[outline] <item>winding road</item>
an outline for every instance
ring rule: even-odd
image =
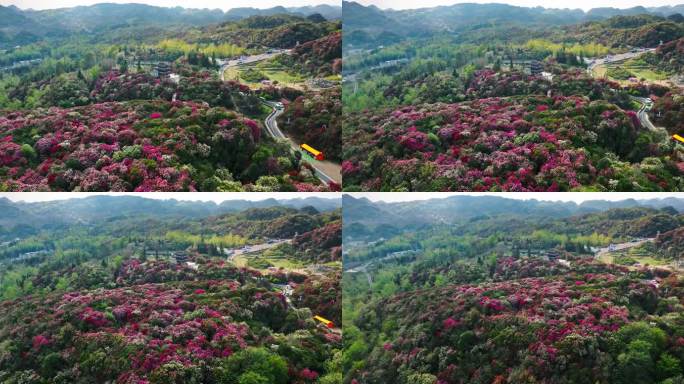
[[[635,100],[641,104],[641,108],[638,110],[637,115],[642,125],[646,128],[652,131],[658,131],[654,124],[650,120],[648,113],[653,106],[653,102],[648,98],[629,96],[634,100]]]
[[[607,247],[601,248],[595,253],[595,258],[598,259],[602,256],[615,252],[623,251],[630,248],[636,247],[643,244],[647,242],[651,242],[655,240],[655,238],[645,238],[647,239],[642,239],[638,241],[629,242],[617,244],[613,244],[613,248]]]
[[[299,144],[295,142],[284,134],[279,128],[277,123],[277,119],[284,111],[277,103],[266,101],[261,101],[273,110],[265,119],[264,124],[269,135],[276,139],[286,140],[289,144],[293,152],[300,152]],[[342,181],[341,170],[341,165],[326,160],[322,161],[314,160],[309,161],[302,159],[306,162],[313,168],[315,176],[322,182],[326,184],[332,182],[341,185]],[[292,50],[279,50],[273,52],[250,56],[228,61],[219,69],[220,79],[225,82],[225,72],[228,68],[257,62],[270,59],[282,54],[290,54]]]
[[[341,165],[325,160],[321,161],[315,160],[308,161],[303,158],[302,161],[306,161],[315,170],[315,176],[324,183],[335,182],[333,183],[341,184]],[[294,153],[300,151],[299,145],[285,135],[279,128],[277,124],[277,117],[285,111],[281,108],[278,108],[275,102],[263,101],[264,104],[272,108],[272,111],[265,120],[265,125],[268,133],[273,137],[277,139],[286,140]]]
[[[620,54],[610,55],[603,58],[595,59],[588,62],[587,72],[593,77],[595,77],[594,68],[600,65],[623,62],[642,55],[646,53],[655,51],[655,48],[640,48],[632,52],[628,52]],[[654,104],[651,99],[642,97],[630,96],[631,99],[636,101],[641,104],[641,108],[637,111],[637,115],[643,127],[653,132],[660,132],[665,131],[664,128],[657,127],[652,123],[648,114]]]
[[[648,113],[651,109],[653,105],[652,99],[648,98],[630,96],[630,98],[640,103],[641,105],[640,109],[638,110],[637,115],[640,121],[642,126],[649,130],[653,132],[660,133],[666,136],[670,136],[669,135],[666,129],[662,127],[656,127],[651,121]]]
[[[381,258],[376,258],[369,261],[364,264],[345,270],[344,273],[364,273],[366,276],[370,287],[372,287],[372,277],[368,270],[373,264],[387,260],[395,259],[404,255],[411,252],[414,252],[414,250],[405,250],[393,252]]]
[[[593,75],[593,70],[596,66],[601,65],[615,63],[623,62],[649,52],[655,51],[655,48],[639,48],[633,52],[629,52],[618,54],[605,56],[605,57],[592,60],[588,62],[587,72]]]
[[[286,240],[281,240],[270,242],[253,245],[247,246],[237,249],[233,249],[223,248],[223,252],[228,255],[227,261],[232,262],[234,257],[236,256],[248,254],[263,251],[285,243],[291,243],[293,239],[284,239]]]

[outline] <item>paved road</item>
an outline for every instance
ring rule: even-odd
[[[651,121],[648,113],[651,109],[653,105],[652,99],[648,98],[629,96],[634,100],[635,100],[641,104],[641,106],[637,114],[642,126],[653,132],[664,134],[665,136],[669,136],[669,135],[666,129],[662,127],[656,127]]]
[[[646,238],[648,239],[643,239],[639,241],[622,243],[612,245],[615,247],[611,251],[609,247],[600,248],[596,253],[595,258],[597,259],[604,255],[606,255],[615,252],[623,251],[643,244],[647,242],[651,242],[655,240],[655,238]]]
[[[316,177],[324,183],[334,182],[341,185],[342,180],[341,173],[341,165],[328,161],[319,161],[313,160],[307,162],[313,167]],[[278,128],[277,121],[277,117],[284,111],[276,107],[275,103],[269,102],[263,102],[273,110],[265,120],[265,125],[268,132],[274,138],[287,140],[293,151],[300,151],[299,145],[289,138]],[[270,59],[282,54],[290,54],[292,50],[281,50],[275,52],[256,55],[246,57],[240,60],[230,60],[219,69],[221,81],[225,81],[225,72],[228,68]]]
[[[634,52],[628,52],[620,54],[610,55],[589,62],[587,69],[591,74],[594,68],[599,65],[623,62],[649,52],[655,51],[655,48],[641,48]]]
[[[324,183],[334,182],[341,185],[341,165],[326,160],[322,161],[314,160],[308,160],[302,159],[314,167],[315,175]],[[277,108],[275,103],[266,101],[263,103],[273,109],[273,110],[265,120],[265,125],[268,132],[273,138],[287,140],[294,152],[300,151],[299,145],[285,135],[279,128],[277,124],[277,117],[284,112],[282,108]]]
[[[281,292],[285,298],[287,305],[287,310],[295,310],[297,309],[293,302],[291,298],[293,291],[288,284],[273,284],[275,287],[279,288]],[[324,328],[329,332],[338,334],[342,335],[342,330],[338,326],[333,328]],[[318,325],[318,321],[314,319],[314,320]]]
[[[220,67],[219,72],[221,80],[225,82],[224,73],[226,69],[237,66],[250,64],[266,60],[273,58],[282,54],[291,54],[291,49],[286,50],[277,50],[270,53],[266,53],[255,55],[243,57],[242,59],[237,59],[229,60]]]
[[[386,260],[394,259],[404,255],[410,252],[414,252],[411,250],[401,251],[393,252],[384,257],[380,258],[373,259],[369,261],[362,265],[348,269],[343,272],[348,273],[363,273],[366,275],[369,285],[372,286],[372,277],[368,271],[368,268],[374,264]]]
[[[352,268],[348,270],[345,271],[345,273],[364,273],[367,279],[369,286],[372,287],[372,277],[368,272],[368,267],[372,265],[374,261],[371,261],[358,267]]]
[[[641,104],[641,107],[637,113],[637,114],[642,125],[646,128],[652,131],[656,131],[657,129],[650,120],[648,113],[652,107],[653,103],[650,98],[646,98],[630,96],[634,100],[635,100]]]
[[[287,239],[285,240],[281,240],[269,243],[264,243],[253,245],[248,246],[234,250],[227,258],[228,261],[233,262],[233,258],[236,256],[248,254],[263,251],[285,243],[291,243],[292,239]],[[223,250],[224,253],[228,253],[231,249],[225,248]]]

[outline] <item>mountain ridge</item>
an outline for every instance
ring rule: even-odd
[[[63,37],[75,33],[85,33],[96,32],[115,27],[128,26],[187,26],[198,27],[225,22],[232,22],[255,16],[270,16],[281,14],[305,17],[318,14],[329,20],[339,20],[342,16],[342,7],[324,4],[299,7],[284,7],[280,6],[264,9],[246,7],[230,9],[226,11],[219,9],[171,7],[163,7],[137,3],[118,4],[105,2],[92,5],[39,10],[29,9],[21,9],[13,5],[7,6],[0,5],[0,48],[6,48],[28,44],[50,37]]]
[[[537,26],[551,27],[603,20],[616,16],[631,16],[643,14],[664,17],[684,13],[684,4],[659,7],[644,7],[640,6],[622,9],[609,7],[595,8],[585,11],[580,9],[562,8],[526,7],[500,3],[461,3],[431,7],[398,10],[390,9],[381,9],[375,6],[365,6],[353,1],[343,1],[343,17],[346,30],[346,46],[355,46],[389,44],[399,40],[403,37],[419,37],[437,33],[460,33],[469,28],[477,28],[488,25]]]
[[[394,227],[417,227],[436,222],[452,224],[461,219],[466,220],[483,216],[498,215],[509,215],[513,217],[520,215],[546,217],[552,215],[560,218],[583,214],[600,212],[618,208],[644,207],[658,209],[671,207],[677,210],[680,214],[684,213],[684,198],[669,197],[660,199],[627,199],[618,201],[596,200],[588,200],[581,203],[531,199],[521,200],[489,195],[483,196],[459,195],[406,202],[374,202],[364,198],[357,198],[349,194],[343,194],[343,214],[345,225],[354,223],[372,227],[375,226],[390,225]]]
[[[165,200],[155,199],[139,196],[127,196],[97,195],[83,198],[73,198],[40,202],[28,202],[20,201],[14,202],[9,199],[0,197],[0,208],[3,212],[0,216],[0,228],[21,225],[38,226],[65,223],[70,221],[89,222],[100,220],[106,220],[120,216],[149,214],[161,217],[169,217],[184,216],[198,218],[238,212],[253,208],[282,207],[300,209],[310,206],[321,212],[332,211],[339,208],[342,201],[338,198],[311,197],[287,199],[267,199],[255,201],[245,200],[226,200],[220,203],[209,201],[197,201],[170,199]]]

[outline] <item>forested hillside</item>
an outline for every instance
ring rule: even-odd
[[[600,8],[591,9],[585,12],[579,9],[564,9],[537,7],[524,7],[507,4],[456,4],[435,7],[398,10],[382,9],[372,6],[367,7],[352,1],[344,1],[343,6],[344,19],[348,27],[349,38],[344,44],[350,47],[386,45],[395,43],[408,37],[418,37],[443,32],[469,35],[473,31],[485,31],[493,26],[500,29],[516,28],[533,30],[540,27],[546,28],[576,24],[584,25],[585,32],[601,24],[613,28],[622,28],[626,24],[603,21],[614,17],[616,21],[625,16],[637,16],[645,20],[663,20],[667,18],[677,21],[677,14],[684,14],[684,7],[681,5],[666,7]],[[601,37],[608,39],[612,37],[609,34]]]
[[[211,210],[192,215],[189,203],[180,211],[177,202],[147,202],[143,199],[108,197],[113,203],[137,213],[93,221],[80,220],[51,225],[42,217],[30,224],[3,224],[0,251],[0,307],[0,380],[9,383],[106,382],[127,383],[226,383],[249,382],[290,383],[331,382],[340,372],[333,355],[341,346],[341,334],[318,325],[313,316],[322,315],[338,324],[341,318],[339,278],[341,225],[339,211],[320,213],[311,206],[299,209],[274,206],[216,215]],[[144,211],[145,204],[176,212],[171,216]],[[91,201],[90,214],[93,218],[103,201]],[[327,263],[325,268],[312,268],[312,261]],[[265,259],[278,265],[263,265]]]
[[[488,197],[469,197],[472,201],[459,207],[459,200],[438,198],[417,203],[423,207],[441,211],[452,206],[452,223],[422,224],[416,227],[395,228],[395,233],[359,231],[358,224],[365,222],[360,211],[345,218],[345,244],[349,244],[345,256],[344,293],[345,351],[343,362],[347,381],[359,383],[487,383],[524,382],[555,383],[673,383],[682,378],[682,362],[679,349],[680,325],[677,319],[682,314],[681,251],[677,240],[684,225],[684,215],[673,207],[596,208],[607,202],[591,201],[592,213],[562,214],[524,211],[532,202],[499,198],[498,205]],[[502,206],[501,212],[469,217],[469,207],[476,204]],[[398,212],[405,203],[369,203],[388,212]],[[345,206],[356,203],[367,204],[347,196]],[[635,205],[635,200],[613,203]]]
[[[33,43],[47,37],[58,37],[77,32],[94,32],[111,31],[123,27],[154,27],[174,25],[199,26],[229,21],[237,21],[252,16],[271,16],[281,14],[289,14],[303,17],[319,14],[328,19],[341,19],[341,8],[327,5],[300,7],[276,7],[268,9],[246,8],[235,8],[224,12],[218,9],[192,9],[160,7],[143,4],[119,4],[103,3],[90,6],[67,7],[45,10],[22,10],[14,6],[0,6],[0,12],[4,22],[0,30],[0,49]]]
[[[305,7],[300,9],[240,10],[230,16],[221,11],[197,10],[136,5],[100,4],[92,6],[42,11],[22,11],[14,7],[1,9],[17,19],[7,28],[21,27],[23,20],[45,35],[36,35],[30,41],[5,47],[0,53],[0,191],[326,191],[339,189],[339,177],[331,184],[318,178],[295,149],[272,135],[265,122],[274,104],[317,99],[317,76],[332,76],[340,71],[340,21],[328,20],[317,11],[334,16],[335,7]],[[317,120],[288,133],[301,140],[331,125],[324,141],[332,159],[339,158],[339,129],[334,129],[340,110],[316,104],[321,110]],[[299,64],[285,66],[278,56],[287,56]],[[325,83],[333,91],[339,76]]]
[[[342,168],[346,191],[678,191],[682,189],[681,143],[671,136],[682,133],[679,120],[682,83],[676,54],[678,41],[684,36],[684,17],[672,10],[635,9],[604,17],[612,12],[585,13],[578,11],[515,7],[503,4],[464,4],[415,10],[390,11],[347,2],[351,15],[359,14],[359,21],[352,23],[349,43],[345,42],[344,118],[342,133],[344,147]],[[473,10],[473,18],[456,18],[467,10]],[[460,28],[443,26],[448,22],[463,24]],[[362,43],[362,34],[376,38]],[[411,32],[418,24],[422,33]]]

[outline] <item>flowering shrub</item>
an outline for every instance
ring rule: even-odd
[[[534,96],[505,98],[493,97],[455,104],[434,104],[403,107],[380,116],[374,111],[346,117],[343,140],[348,154],[343,165],[343,175],[346,189],[376,190],[505,191],[632,190],[678,190],[684,186],[670,147],[653,144],[655,139],[641,127],[636,114],[622,111],[614,105],[601,100],[591,101],[595,90],[599,95],[613,85],[590,81],[572,74],[563,74],[568,78],[552,85],[564,94],[582,93],[590,96]],[[512,94],[537,92],[533,89],[516,90],[518,80],[527,88],[534,85],[510,75],[503,80],[491,72],[483,71],[474,81],[471,96],[486,97],[491,94]]]
[[[298,72],[309,73],[319,77],[329,76],[333,74],[340,74],[342,67],[342,31],[337,31],[315,40],[308,41],[295,47],[292,54],[279,56],[277,59],[280,63],[286,66],[291,67]]]
[[[104,102],[134,100],[151,99],[160,97],[165,99],[170,100],[174,92],[175,84],[167,80],[161,81],[146,73],[134,73],[130,72],[122,74],[115,70],[103,74],[98,77],[90,93],[91,102]]]
[[[42,346],[49,345],[50,341],[46,336],[42,335],[37,335],[33,337],[33,341],[32,343],[33,347],[35,350],[39,350]]]
[[[681,92],[669,92],[660,98],[657,98],[654,104],[652,114],[652,118],[655,124],[664,126],[668,131],[669,133],[674,134],[684,135],[684,94]]]
[[[126,73],[122,74],[115,70],[102,74],[96,81],[90,94],[91,103],[136,100],[149,100],[159,98],[170,101],[175,93],[178,100],[201,102],[205,102],[214,107],[222,106],[231,109],[235,107],[233,100],[242,101],[247,98],[239,93],[245,91],[238,82],[223,82],[213,76],[208,72],[188,71],[179,66],[178,70],[183,72],[183,76],[178,85],[167,79],[157,79],[146,73]],[[258,105],[258,99],[250,101]]]
[[[292,298],[296,302],[311,309],[313,313],[318,314],[332,321],[337,327],[341,326],[342,317],[341,304],[342,299],[340,286],[341,276],[340,272],[326,276],[311,277],[302,283],[296,285]]]
[[[330,223],[322,227],[317,228],[311,231],[303,233],[295,237],[292,243],[295,248],[302,253],[306,259],[320,263],[340,260],[342,243],[342,225],[340,221]]]
[[[671,378],[680,374],[682,344],[678,335],[670,332],[676,322],[669,321],[683,314],[681,281],[664,274],[655,285],[649,280],[653,275],[647,271],[633,271],[588,260],[574,260],[572,268],[550,261],[504,258],[497,261],[496,270],[508,273],[505,277],[495,272],[493,281],[481,284],[450,285],[402,293],[372,302],[361,309],[354,324],[363,334],[355,339],[376,340],[366,337],[383,332],[365,356],[364,364],[355,369],[345,378],[358,384],[400,380],[401,375],[422,374],[438,383],[575,382],[592,382],[631,383],[638,374],[641,382],[654,382],[654,377]],[[666,359],[676,368],[668,372],[647,371]],[[653,354],[653,359],[637,360],[637,355],[646,350]],[[523,277],[536,274],[540,277]]]
[[[287,147],[262,142],[259,124],[222,108],[213,108],[192,102],[151,101],[97,104],[69,109],[34,110],[30,113],[14,112],[0,116],[0,189],[16,191],[33,190],[88,191],[171,191],[256,189],[261,175],[277,175],[271,190],[295,190],[294,182],[299,173]],[[272,159],[278,159],[276,168],[269,166]],[[295,181],[299,184],[305,184],[314,178]]]
[[[121,267],[119,288],[50,294],[45,297],[26,297],[13,301],[0,303],[0,343],[10,349],[0,356],[1,379],[17,378],[26,367],[45,367],[33,372],[37,379],[46,380],[55,377],[79,377],[90,382],[136,383],[151,382],[168,382],[179,374],[183,377],[201,369],[210,377],[220,377],[230,364],[230,358],[241,351],[260,346],[278,346],[276,356],[283,361],[283,371],[293,380],[314,381],[326,368],[323,362],[331,356],[331,348],[339,348],[342,340],[329,337],[311,322],[289,320],[282,295],[254,272],[232,270],[242,283],[223,276],[213,280],[211,272],[218,265],[201,265],[208,272],[177,280],[172,284],[151,284],[130,276],[136,270],[142,275],[160,269],[159,265],[128,261]],[[311,358],[288,353],[293,348],[310,354]],[[293,333],[285,337],[273,334],[284,328]],[[48,366],[40,363],[51,359],[56,362]],[[174,270],[173,266],[167,264],[166,269]]]
[[[341,160],[342,144],[340,140],[341,130],[341,118],[342,111],[341,92],[339,86],[319,93],[308,93],[297,98],[286,106],[285,111],[278,119],[279,127],[294,137],[297,142],[306,143],[323,152],[326,158],[337,161]]]

